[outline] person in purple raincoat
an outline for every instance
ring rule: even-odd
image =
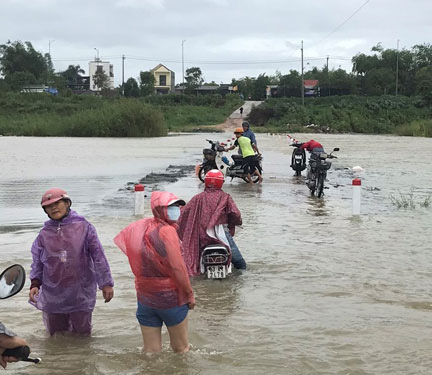
[[[63,189],[53,188],[44,193],[41,202],[42,207],[50,219],[46,222],[33,244],[31,250],[33,260],[30,275],[31,283],[29,296],[31,304],[43,311],[43,320],[46,328],[50,335],[59,332],[67,331],[87,335],[91,333],[92,312],[95,306],[97,285],[102,291],[105,302],[109,302],[113,297],[113,281],[107,259],[94,227],[86,219],[70,209],[71,199]]]

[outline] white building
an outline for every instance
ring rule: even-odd
[[[91,92],[92,91],[101,91],[101,88],[97,87],[94,82],[94,76],[97,72],[101,71],[106,74],[109,78],[109,82],[108,87],[110,89],[114,89],[114,77],[113,64],[109,64],[111,63],[104,61],[99,60],[101,59],[95,59],[95,61],[90,61],[89,64],[90,87]]]

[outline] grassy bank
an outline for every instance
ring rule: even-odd
[[[251,123],[255,125],[254,130],[270,131],[283,132],[326,131],[337,133],[342,132],[431,136],[431,119],[432,109],[428,107],[418,98],[386,96],[373,97],[345,96],[341,97],[306,98],[305,106],[301,106],[301,100],[297,98],[270,99],[257,108],[253,109],[249,117]],[[304,127],[313,124],[315,127]]]
[[[165,135],[169,131],[190,131],[201,125],[213,125],[223,122],[228,115],[241,103],[237,97],[229,96],[225,99],[217,95],[202,97],[192,97],[177,95],[153,96],[141,99],[107,98],[74,95],[67,97],[56,97],[46,94],[27,94],[7,93],[0,96],[0,135],[48,136],[122,137],[145,137]]]

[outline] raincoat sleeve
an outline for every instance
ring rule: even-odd
[[[40,240],[40,236],[38,236],[33,243],[31,248],[32,260],[30,276],[30,280],[38,280],[41,284],[43,280],[43,264],[41,258],[42,252],[44,251]]]
[[[228,228],[229,230],[231,235],[234,236],[235,232],[235,226],[241,225],[242,224],[242,220],[240,210],[239,210],[231,196],[229,196],[228,201],[227,211],[228,219]]]
[[[178,288],[179,295],[179,299],[188,303],[195,303],[195,299],[186,267],[181,253],[180,242],[176,230],[173,226],[164,226],[160,231],[160,239],[164,242],[167,255],[167,260],[172,272],[172,276]]]
[[[101,289],[106,286],[114,286],[114,283],[111,274],[109,265],[102,245],[99,240],[96,230],[92,224],[89,224],[89,228],[87,236],[87,243],[90,254],[95,266],[96,274],[96,280],[99,287]]]

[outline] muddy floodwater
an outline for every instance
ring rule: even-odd
[[[111,240],[123,227],[134,220],[132,184],[144,178],[147,194],[156,189],[170,191],[187,200],[204,189],[192,169],[201,159],[206,138],[225,142],[232,134],[181,135],[148,139],[117,139],[0,137],[0,268],[19,262],[29,272],[31,262],[30,247],[46,217],[39,205],[41,195],[48,188],[58,186],[67,190],[78,213],[85,215],[96,227],[109,259],[115,283],[115,298],[106,305],[99,294],[94,316],[92,338],[47,337],[42,324],[41,313],[27,303],[28,279],[23,292],[13,298],[0,301],[0,321],[28,340],[35,355],[44,359],[39,366],[25,363],[10,364],[9,372],[16,374],[269,374],[432,374],[432,368],[432,228],[432,207],[423,207],[432,191],[432,139],[359,135],[314,135],[329,152],[334,146],[340,149],[329,173],[324,199],[310,196],[302,178],[295,178],[289,166],[292,149],[284,136],[257,135],[260,150],[263,154],[264,183],[250,186],[239,180],[225,181],[224,190],[232,195],[243,215],[243,227],[238,229],[235,238],[248,264],[248,270],[222,281],[195,278],[192,282],[197,298],[197,308],[189,314],[191,352],[182,357],[172,353],[164,330],[164,353],[148,357],[142,354],[142,340],[135,314],[136,306],[134,281],[126,258]],[[361,217],[351,216],[352,166],[363,167]],[[399,198],[399,191],[406,198],[411,193],[415,208],[397,208],[390,200],[391,193]],[[294,134],[297,139],[308,140],[310,135]],[[146,216],[150,212],[147,197]]]

